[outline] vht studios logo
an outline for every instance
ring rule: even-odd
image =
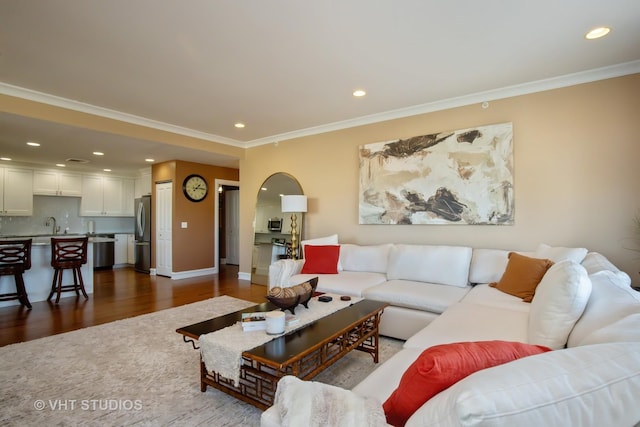
[[[81,400],[73,399],[50,399],[48,400],[36,400],[33,405],[36,410],[67,411],[80,410],[95,411],[99,410],[104,411],[113,411],[122,410],[129,411],[142,409],[142,401],[138,400],[106,399],[85,399]]]

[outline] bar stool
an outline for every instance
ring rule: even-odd
[[[22,305],[30,309],[32,308],[28,298],[22,274],[31,268],[31,253],[32,239],[24,240],[8,240],[0,241],[0,276],[9,275],[13,275],[15,280],[16,289],[16,293],[10,293],[0,294],[0,301],[6,301],[18,299]]]
[[[51,291],[47,299],[47,302],[52,298],[53,294],[57,292],[55,303],[59,303],[61,292],[75,291],[77,296],[79,296],[79,290],[87,300],[88,296],[85,290],[81,270],[82,265],[87,263],[87,255],[88,237],[82,237],[80,238],[51,238],[51,265],[54,269],[54,273]],[[62,284],[63,272],[66,269],[72,269],[73,273],[73,284],[65,285]]]

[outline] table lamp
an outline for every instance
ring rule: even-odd
[[[291,250],[293,259],[297,259],[297,213],[303,213],[307,212],[307,197],[303,195],[283,195],[281,198],[282,213],[291,213],[291,232],[292,236],[291,241]]]

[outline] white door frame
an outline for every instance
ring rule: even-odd
[[[220,257],[219,246],[219,197],[218,188],[222,185],[237,186],[239,189],[240,185],[240,181],[235,181],[220,179],[214,179],[214,189],[216,196],[212,199],[214,199],[214,242],[214,274],[219,272],[219,261]]]

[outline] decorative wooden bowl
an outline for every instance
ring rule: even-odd
[[[290,287],[280,288],[282,287],[275,287],[271,289],[266,297],[269,301],[284,311],[288,310],[293,314],[295,314],[295,308],[298,304],[302,304],[306,309],[314,293],[317,286],[318,278],[316,277],[306,282]]]

